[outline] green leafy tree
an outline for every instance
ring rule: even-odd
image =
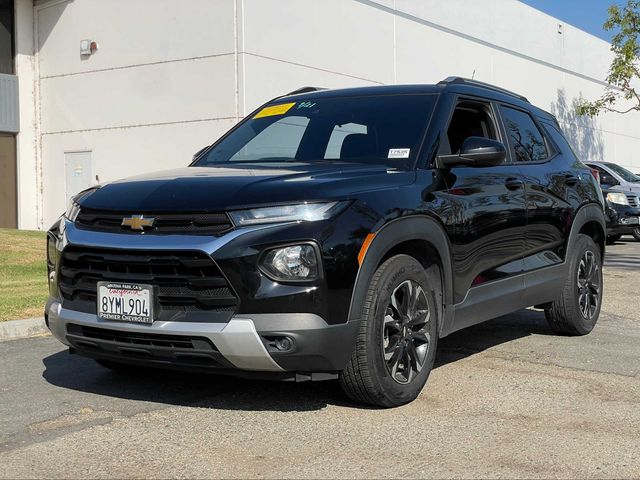
[[[612,41],[611,49],[614,56],[606,81],[609,85],[602,96],[594,101],[580,100],[575,108],[579,115],[595,116],[604,111],[607,112],[626,113],[633,111],[640,111],[640,91],[637,87],[640,83],[640,0],[628,0],[626,5],[612,5],[608,10],[609,16],[603,27],[606,31],[615,31]],[[622,109],[616,107],[621,100],[632,102],[630,107]]]

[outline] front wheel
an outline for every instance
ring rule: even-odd
[[[636,227],[635,229],[634,227],[632,234],[636,241],[640,241],[640,227]]]
[[[557,333],[567,335],[584,335],[590,333],[597,322],[601,307],[603,287],[601,250],[590,236],[579,234],[573,251],[573,256],[569,262],[569,272],[560,299],[552,303],[550,307],[544,311],[551,329]]]
[[[356,401],[383,407],[393,407],[408,403],[416,398],[424,386],[433,367],[437,342],[437,315],[435,289],[421,264],[415,259],[407,255],[396,255],[386,261],[377,269],[369,286],[364,303],[356,344],[349,363],[339,377],[342,388],[349,397]]]

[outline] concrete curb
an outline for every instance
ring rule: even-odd
[[[0,322],[0,342],[2,341],[33,337],[50,333],[44,321],[44,318],[40,317],[41,318],[36,318],[20,320],[16,320]]]

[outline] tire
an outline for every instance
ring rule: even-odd
[[[428,275],[417,260],[407,255],[396,255],[383,263],[376,271],[367,290],[355,346],[351,359],[339,376],[340,385],[348,397],[357,402],[383,407],[394,407],[408,403],[416,398],[424,386],[433,367],[437,344],[438,312],[435,293],[437,285],[430,284]],[[410,298],[411,302],[405,303],[404,298]]]
[[[636,227],[635,229],[634,227],[632,234],[635,239],[635,240],[640,242],[640,227]]]
[[[588,236],[579,234],[573,250],[574,254],[569,263],[569,272],[560,299],[552,303],[550,308],[545,310],[545,315],[552,330],[559,334],[576,336],[589,334],[597,322],[601,308],[603,287],[602,276],[602,261],[600,247]],[[595,270],[591,271],[589,265],[593,265]]]
[[[617,234],[613,235],[611,235],[607,237],[606,242],[607,245],[611,245],[618,241],[622,236],[623,235]]]

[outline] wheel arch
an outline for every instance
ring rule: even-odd
[[[579,234],[584,234],[592,238],[596,244],[600,247],[601,258],[604,259],[606,239],[606,224],[603,207],[598,204],[592,203],[584,206],[579,209],[574,220],[567,245],[567,254],[571,251],[576,241]]]
[[[367,249],[357,275],[354,286],[349,310],[348,321],[359,321],[367,289],[376,270],[387,259],[397,254],[408,254],[420,261],[425,268],[428,276],[439,276],[440,291],[436,293],[440,310],[438,332],[441,332],[446,315],[450,313],[452,309],[446,307],[452,304],[453,286],[453,275],[449,242],[448,238],[443,227],[437,220],[427,216],[411,216],[394,220],[383,225],[375,234]]]

